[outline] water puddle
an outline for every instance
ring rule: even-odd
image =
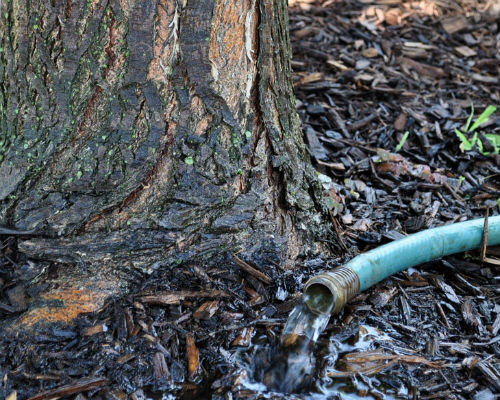
[[[341,331],[326,338],[322,338],[316,347],[316,342],[329,321],[331,301],[321,293],[313,298],[304,297],[303,301],[294,308],[290,315],[279,342],[273,345],[269,345],[269,338],[265,335],[256,336],[250,349],[240,352],[235,359],[245,372],[239,382],[242,387],[259,395],[300,393],[300,398],[309,399],[329,398],[350,400],[365,399],[395,399],[408,397],[408,391],[404,383],[386,370],[399,361],[398,356],[391,352],[393,341],[389,336],[373,327],[365,325]],[[311,312],[310,308],[317,310],[328,311],[321,313]]]

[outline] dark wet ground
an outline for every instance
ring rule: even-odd
[[[458,255],[397,274],[357,297],[340,315],[331,320],[315,349],[316,369],[314,382],[300,394],[271,393],[252,379],[253,370],[245,371],[276,342],[307,277],[345,260],[305,259],[295,272],[273,268],[271,285],[243,272],[229,257],[216,259],[205,269],[182,264],[172,270],[152,272],[132,295],[107,305],[101,313],[80,318],[76,326],[23,338],[3,338],[0,349],[0,398],[22,398],[49,399],[65,395],[77,399],[260,398],[342,398],[338,391],[352,393],[348,398],[491,399],[500,397],[500,263],[494,259],[500,252],[490,249],[485,262],[478,262],[478,254]],[[473,103],[477,116],[489,105],[499,105],[500,45],[499,17],[495,13],[495,3],[368,0],[357,2],[292,3],[290,19],[298,108],[314,162],[330,198],[332,223],[341,234],[347,259],[374,246],[426,228],[485,215],[486,208],[498,215],[500,159],[492,142],[500,130],[500,112],[495,112],[477,132],[484,146],[482,155],[477,145],[462,153],[455,128],[463,131]],[[15,253],[15,238],[2,235],[0,266],[0,322],[5,322],[25,306],[24,284],[44,273],[48,277],[58,266],[24,261]],[[167,304],[152,303],[145,294],[171,293]],[[191,293],[177,292],[189,286]]]

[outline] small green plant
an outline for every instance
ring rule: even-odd
[[[409,135],[409,131],[405,131],[405,132],[402,137],[400,141],[396,147],[395,150],[395,152],[399,152],[402,148],[406,141]]]
[[[458,129],[454,130],[461,143],[460,148],[462,152],[466,151],[470,151],[477,147],[479,152],[484,155],[488,155],[489,152],[484,151],[482,140],[478,136],[477,128],[481,125],[488,121],[490,116],[496,111],[496,107],[489,105],[486,108],[480,115],[472,125],[471,125],[474,114],[474,108],[471,103],[471,112],[464,128],[464,133]],[[500,150],[500,135],[488,133],[483,135],[491,144],[493,146],[494,154],[499,154]],[[472,134],[472,137],[467,137],[466,134]]]

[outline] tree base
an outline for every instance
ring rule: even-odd
[[[258,230],[246,230],[217,235],[204,235],[178,238],[174,242],[172,233],[168,234],[155,230],[127,231],[106,234],[100,233],[82,235],[74,238],[51,239],[33,238],[20,243],[19,250],[29,257],[54,262],[58,267],[53,278],[48,276],[40,285],[29,289],[36,294],[27,311],[14,323],[13,328],[18,331],[44,331],[55,325],[69,325],[80,314],[98,312],[108,299],[137,291],[137,284],[145,282],[158,271],[180,269],[185,276],[191,276],[194,267],[199,277],[206,276],[207,266],[215,266],[235,270],[256,286],[272,284],[287,270],[292,269],[298,257],[312,256],[322,248],[310,238],[306,240],[295,231],[289,230],[286,236],[275,233],[271,224],[266,227],[273,232]],[[177,290],[194,290],[192,278],[182,280],[182,275],[176,281],[163,283],[168,291],[172,285]]]

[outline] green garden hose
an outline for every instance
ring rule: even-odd
[[[329,301],[333,302],[332,313],[338,313],[347,302],[361,292],[391,275],[407,268],[452,254],[479,248],[483,237],[484,218],[482,218],[425,230],[408,236],[402,239],[386,244],[354,258],[345,265],[315,276],[308,280],[305,285],[304,294],[320,293],[328,293]],[[487,245],[500,245],[500,215],[488,218]],[[315,305],[309,304],[310,308],[314,311]]]

